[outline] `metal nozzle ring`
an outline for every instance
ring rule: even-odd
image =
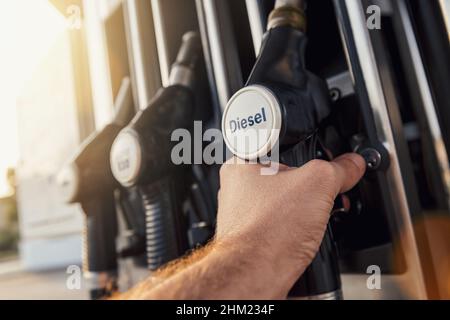
[[[269,30],[278,27],[285,26],[289,26],[304,32],[306,31],[307,22],[306,20],[306,16],[303,10],[292,6],[284,6],[273,9],[269,16],[267,28]]]

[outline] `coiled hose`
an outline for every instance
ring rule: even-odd
[[[184,248],[183,235],[181,228],[182,222],[182,218],[179,213],[179,211],[173,198],[175,195],[169,177],[155,183],[141,188],[140,191],[142,195],[146,221],[146,249],[148,268],[152,271],[156,270],[168,262],[177,258],[182,254]]]

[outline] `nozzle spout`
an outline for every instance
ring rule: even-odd
[[[194,76],[193,76],[196,63],[199,58],[201,54],[201,41],[199,36],[197,32],[192,31],[185,33],[182,39],[182,43],[180,48],[175,62],[172,66],[169,78],[169,85],[183,85],[187,87],[192,87],[194,80]]]
[[[289,26],[300,31],[305,32],[306,30],[306,17],[305,13],[306,7],[306,0],[277,0],[274,8],[270,14],[268,19],[268,23],[267,28],[268,30],[276,28],[276,27]]]
[[[297,8],[301,10],[305,10],[306,6],[306,1],[304,0],[276,0],[275,4],[275,8],[284,7],[288,6]]]

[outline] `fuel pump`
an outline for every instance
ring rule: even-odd
[[[110,155],[112,172],[117,181],[123,186],[129,188],[137,187],[142,197],[146,218],[146,241],[147,261],[149,270],[155,270],[168,262],[181,256],[188,248],[188,234],[186,217],[182,214],[181,201],[184,193],[183,172],[185,168],[175,165],[171,160],[171,152],[173,145],[171,141],[172,132],[177,129],[188,129],[193,125],[194,109],[194,67],[201,54],[201,42],[196,32],[188,32],[183,36],[182,43],[176,60],[171,69],[169,82],[169,86],[160,89],[147,108],[139,112],[128,125],[119,134],[113,144]]]
[[[327,159],[328,151],[325,147],[324,131],[326,123],[331,113],[331,104],[326,83],[306,69],[304,56],[307,40],[305,34],[306,22],[304,1],[277,1],[274,9],[270,14],[268,21],[268,29],[265,34],[259,55],[245,87],[237,92],[229,101],[223,115],[222,129],[227,146],[233,154],[246,160],[257,160],[269,155],[273,158],[278,149],[280,162],[290,166],[300,167],[310,160],[317,158]],[[335,246],[331,232],[328,228],[318,253],[313,261],[292,289],[289,295],[294,299],[342,299],[340,277]],[[339,197],[334,204],[336,209],[342,207]]]
[[[58,176],[58,180],[64,201],[68,203],[80,203],[86,217],[83,235],[83,267],[85,277],[89,280],[91,299],[97,299],[109,295],[117,289],[117,272],[118,272],[116,243],[117,229],[117,221],[114,191],[119,186],[113,177],[109,163],[109,153],[112,143],[119,132],[131,119],[134,113],[134,108],[131,96],[130,82],[127,78],[123,83],[116,100],[116,114],[112,122],[99,131],[94,133],[84,141],[72,159],[63,169]]]

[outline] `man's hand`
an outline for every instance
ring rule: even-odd
[[[294,283],[312,261],[321,243],[335,199],[338,194],[348,191],[360,180],[366,169],[364,159],[357,154],[346,154],[330,162],[315,160],[298,169],[294,169],[283,166],[278,174],[270,176],[260,174],[262,166],[257,164],[232,164],[228,162],[221,168],[221,189],[219,195],[219,207],[216,238],[204,253],[192,260],[184,259],[179,270],[176,265],[172,263],[170,275],[167,279],[149,279],[128,294],[127,298],[173,299],[284,299]]]
[[[340,194],[348,191],[356,185],[366,170],[365,160],[357,154],[346,154],[330,162],[314,160],[297,169],[281,166],[278,175],[260,175],[261,166],[256,164],[239,165],[231,163],[233,159],[222,166],[220,179],[221,183],[216,239],[218,243],[237,244],[244,244],[266,260],[274,263],[273,269],[293,275],[291,279],[295,280],[312,261],[321,244],[335,199]]]

